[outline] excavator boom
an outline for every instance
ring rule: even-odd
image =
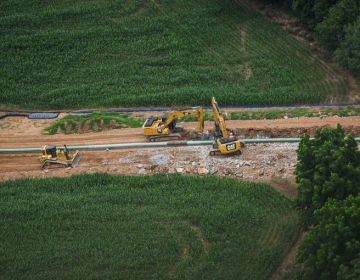
[[[239,140],[228,133],[226,128],[225,121],[220,111],[217,103],[214,97],[212,97],[212,103],[214,118],[214,130],[215,142],[213,146],[214,150],[210,151],[210,155],[226,154],[241,153],[240,149],[241,149],[242,145]]]
[[[219,109],[217,102],[216,102],[214,97],[212,97],[212,104],[214,116],[215,127],[214,129],[215,137],[219,137],[228,138],[228,134],[225,123],[224,119]]]

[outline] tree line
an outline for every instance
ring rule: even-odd
[[[346,136],[339,123],[337,129],[324,129],[316,131],[314,139],[310,139],[309,135],[305,134],[301,137],[301,141],[297,152],[298,156],[298,163],[295,170],[297,186],[297,197],[295,201],[295,206],[299,212],[302,223],[308,231],[299,246],[297,258],[299,262],[304,263],[306,270],[302,277],[296,279],[349,280],[356,280],[360,278],[360,154],[354,136]]]
[[[354,72],[356,76],[360,76],[360,0],[267,0],[266,3],[280,4],[290,7],[306,27],[314,32],[315,38],[318,43],[333,54],[336,62]]]

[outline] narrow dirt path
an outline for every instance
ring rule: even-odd
[[[282,262],[276,270],[269,279],[270,280],[283,280],[285,275],[295,270],[297,266],[298,267],[302,265],[300,264],[296,264],[296,256],[300,242],[302,241],[304,237],[304,233],[301,233],[289,253],[287,254]]]

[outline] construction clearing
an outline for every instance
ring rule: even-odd
[[[296,163],[296,155],[297,143],[263,143],[253,144],[249,143],[242,151],[242,155],[209,157],[210,146],[173,146],[169,147],[116,149],[80,150],[82,160],[76,169],[69,168],[61,169],[41,170],[38,159],[40,152],[23,153],[20,158],[18,154],[6,153],[0,154],[0,180],[4,181],[8,179],[45,177],[52,176],[69,176],[73,174],[104,172],[112,174],[150,174],[155,173],[212,174],[220,176],[231,176],[244,179],[271,181],[278,178],[286,180],[293,177],[293,173]],[[42,135],[43,128],[56,120],[32,120],[25,118],[9,117],[0,121],[0,148],[4,149],[17,148],[39,148],[46,143],[61,147],[65,143],[70,146],[140,143],[145,143],[149,141],[140,128],[127,128],[119,130],[111,130],[94,133]],[[273,138],[296,138],[305,132],[313,135],[316,129],[324,127],[336,127],[337,123],[341,124],[347,134],[360,135],[360,117],[325,117],[323,118],[300,118],[268,120],[227,121],[227,128],[233,131],[239,139],[252,138],[264,139]],[[196,123],[181,123],[185,130],[181,132],[183,140],[199,140],[196,128]],[[205,130],[213,131],[213,122],[205,122]]]

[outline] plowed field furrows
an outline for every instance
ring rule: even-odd
[[[349,91],[349,82],[314,54],[310,48],[294,39],[279,26],[268,18],[247,5],[245,1],[199,0],[181,0],[177,1],[163,0],[87,1],[79,0],[70,2],[65,0],[46,2],[38,0],[32,1],[21,1],[2,0],[0,8],[0,105],[5,106],[17,106],[34,109],[58,109],[62,108],[170,106],[183,105],[208,106],[213,95],[221,105],[278,105],[343,101],[347,99]]]
[[[272,275],[297,238],[299,231],[297,219],[288,218],[296,215],[289,199],[266,184],[211,177],[157,174],[152,176],[113,176],[106,174],[96,174],[59,178],[9,181],[0,183],[0,226],[2,230],[0,237],[0,271],[2,279],[182,279],[243,279],[266,280]],[[263,242],[264,231],[269,238]]]

